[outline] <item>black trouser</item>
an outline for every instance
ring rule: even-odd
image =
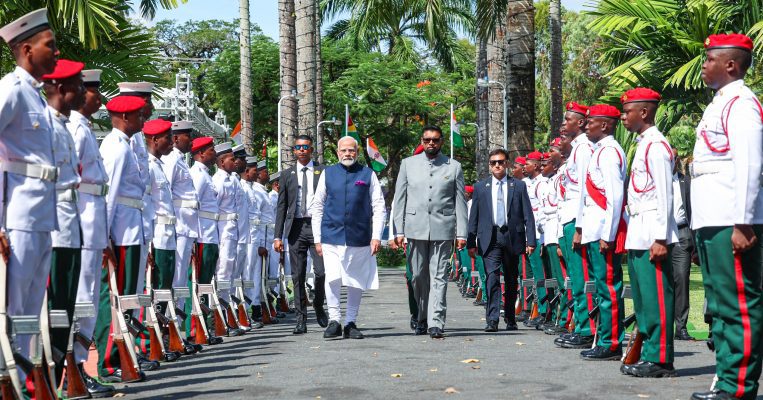
[[[306,278],[307,252],[309,251],[312,258],[313,266],[313,271],[315,275],[314,289],[315,293],[313,304],[315,308],[322,308],[325,300],[325,287],[324,289],[325,277],[323,259],[317,255],[315,248],[310,218],[294,218],[288,239],[289,243],[289,251],[294,289],[294,298],[295,310],[298,317],[307,315],[306,306],[307,301],[306,288]]]
[[[509,241],[507,235],[494,228],[491,243],[487,250],[482,256],[486,272],[486,282],[487,298],[486,319],[489,321],[498,321],[500,316],[500,307],[502,296],[500,281],[501,273],[504,277],[506,300],[503,305],[504,311],[504,319],[508,322],[515,322],[514,306],[516,302],[518,286],[518,254],[511,252],[508,245]]]
[[[686,329],[689,311],[689,293],[690,277],[691,259],[693,251],[693,242],[691,237],[692,233],[688,226],[682,226],[678,231],[679,241],[673,248],[671,256],[672,260],[675,301],[675,328],[676,332]]]

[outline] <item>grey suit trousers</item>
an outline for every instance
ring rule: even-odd
[[[418,320],[419,324],[427,323],[428,328],[437,327],[443,330],[445,322],[447,305],[446,306],[447,272],[450,260],[453,253],[453,240],[443,241],[436,241],[408,239],[407,258],[412,271],[412,283],[415,300],[418,306]]]

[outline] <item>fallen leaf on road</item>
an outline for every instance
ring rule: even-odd
[[[499,373],[498,376],[507,376],[507,374],[505,373]]]
[[[309,348],[313,349],[318,349],[321,347],[319,346],[313,346]]]
[[[522,346],[526,344],[522,342],[521,342],[516,342],[515,344],[519,346]]]
[[[377,351],[376,353],[375,351],[372,355],[373,357],[377,357],[378,355]]]
[[[474,340],[471,338],[467,338],[463,340],[466,342],[470,342]]]
[[[472,369],[478,369],[482,368],[478,365],[474,366],[472,366]]]
[[[637,397],[642,398],[649,398],[650,396],[651,395],[643,394],[637,394]]]
[[[461,361],[463,363],[478,363],[481,361],[477,359],[466,359]]]
[[[428,371],[432,372],[437,372],[438,370],[437,368],[433,368]]]
[[[125,395],[125,393],[117,392],[119,393],[114,394],[113,397],[124,397]]]
[[[398,378],[402,377],[402,374],[398,373],[395,373],[391,374],[391,377],[396,378]]]
[[[455,394],[460,392],[453,387],[448,387],[445,391],[446,394]]]

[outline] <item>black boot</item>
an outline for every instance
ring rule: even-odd
[[[293,331],[293,334],[298,335],[307,333],[306,324],[306,316],[303,314],[299,314],[297,317],[297,323]]]
[[[103,385],[93,378],[88,375],[84,370],[83,364],[78,364],[78,367],[83,378],[87,389],[89,393],[92,398],[113,397],[115,390],[113,386]]]

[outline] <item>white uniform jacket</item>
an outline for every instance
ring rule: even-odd
[[[149,173],[151,185],[151,190],[150,188],[152,207],[155,211],[154,221],[153,219],[154,231],[152,242],[155,248],[163,250],[176,250],[176,244],[175,227],[177,222],[172,201],[172,195],[168,178],[164,174],[165,165],[161,159],[149,154]]]
[[[576,225],[582,228],[582,244],[600,240],[611,242],[615,240],[616,234],[622,211],[626,160],[623,150],[613,136],[608,135],[595,144],[595,149],[587,168],[586,177],[586,186],[584,190],[582,215]]]
[[[725,86],[716,93],[712,102],[708,105],[696,130],[696,139],[690,171],[692,176],[691,185],[692,228],[731,226],[735,224],[763,224],[763,199],[760,194],[762,157],[763,149],[763,109],[754,94],[740,79]]]
[[[542,230],[544,215],[541,210],[542,204],[542,196],[541,191],[547,179],[540,174],[533,178],[528,178],[527,185],[527,189],[535,221],[536,235],[537,240],[543,243],[543,235]]]
[[[146,148],[145,139],[142,131],[137,133],[130,138],[130,145],[136,156],[141,179],[143,183],[144,191],[143,197],[144,205],[142,212],[143,234],[143,244],[150,243],[153,237],[153,221],[155,213],[150,195],[150,187],[151,183],[148,168],[148,154]]]
[[[165,175],[169,181],[173,202],[174,211],[177,218],[177,222],[175,228],[177,235],[195,239],[199,237],[199,219],[198,215],[199,201],[188,166],[185,161],[185,155],[178,148],[173,148],[171,153],[161,158]]]
[[[626,209],[629,217],[625,248],[631,250],[648,250],[656,240],[665,240],[668,245],[677,241],[677,228],[673,213],[673,196],[672,173],[674,162],[670,145],[657,127],[651,127],[642,133],[631,166],[631,173],[628,185],[628,199]]]
[[[200,232],[199,243],[215,244],[219,244],[218,225],[217,216],[219,213],[219,207],[217,201],[217,194],[208,168],[202,162],[195,162],[190,169],[190,174],[200,203],[199,214],[199,222]]]
[[[234,180],[234,183],[236,187],[236,202],[239,218],[237,222],[238,234],[238,244],[246,244],[251,242],[250,233],[249,211],[248,208],[249,201],[240,177],[237,173],[230,174]]]
[[[248,211],[249,231],[250,243],[259,244],[258,239],[258,230],[260,221],[261,209],[261,201],[258,197],[253,187],[253,182],[249,182],[242,179],[240,181],[248,202],[247,207]]]
[[[218,228],[219,240],[238,241],[238,233],[237,220],[240,216],[237,215],[238,209],[236,202],[237,198],[237,186],[232,175],[219,168],[213,176],[212,180],[217,196],[217,202],[221,219],[218,223]]]
[[[561,179],[561,174],[558,172],[544,182],[541,188],[541,209],[543,216],[543,244],[547,245],[552,244],[558,244],[558,233],[559,229],[558,208],[557,187]]]
[[[58,229],[51,233],[52,247],[67,248],[81,248],[81,243],[79,211],[78,210],[76,189],[80,182],[79,170],[79,160],[72,137],[68,130],[66,125],[69,121],[67,116],[48,106],[47,110],[52,121],[54,133],[54,158],[59,172],[56,184]]]
[[[15,71],[8,74],[0,80],[0,165],[3,171],[8,171],[7,162],[17,162],[35,165],[43,165],[52,170],[55,166],[53,151],[53,132],[52,123],[46,109],[46,102],[42,98],[39,91],[42,84],[35,80],[24,68],[16,67]],[[0,222],[2,228],[27,231],[48,232],[56,230],[56,202],[55,181],[25,176],[14,172],[0,173]]]
[[[146,187],[140,173],[136,156],[130,145],[128,135],[117,129],[113,129],[104,139],[100,147],[100,152],[109,181],[109,192],[107,196],[107,227],[111,238],[115,245],[122,246],[139,245],[143,243],[144,237],[143,230],[144,226],[140,207],[144,206],[143,197]]]

